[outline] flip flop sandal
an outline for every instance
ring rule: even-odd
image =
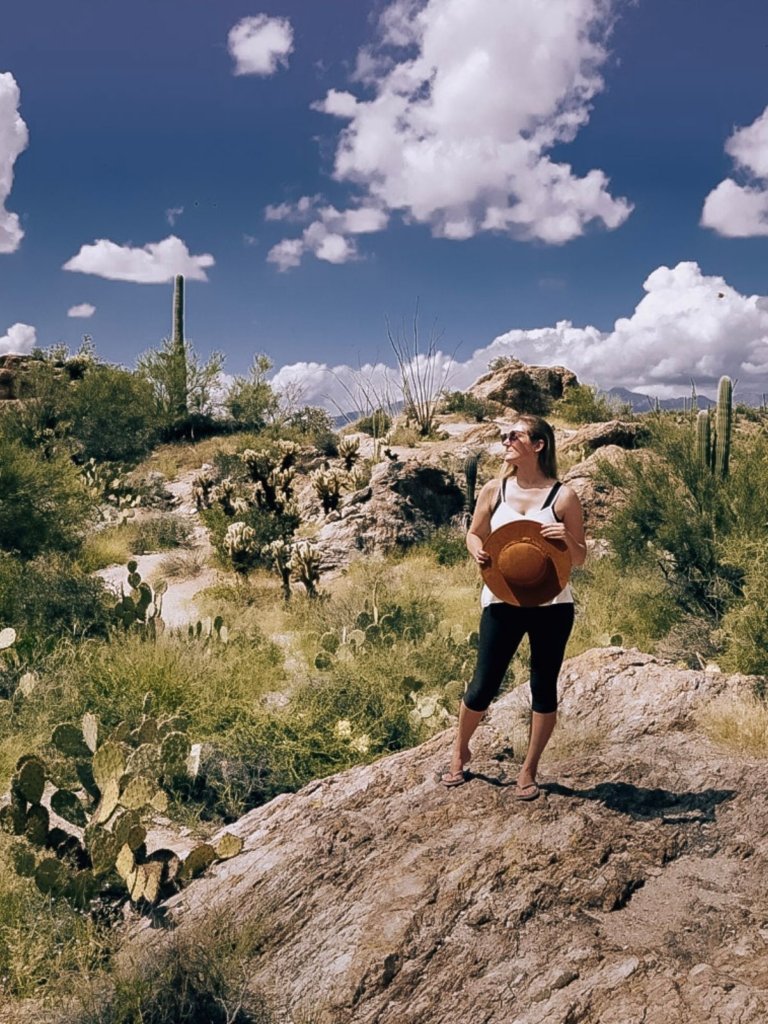
[[[522,786],[517,786],[513,793],[514,799],[522,801],[532,801],[540,796],[541,790],[536,782]]]
[[[447,771],[441,774],[439,780],[441,784],[447,788],[451,788],[465,784],[468,780],[468,773],[463,769],[456,772]]]

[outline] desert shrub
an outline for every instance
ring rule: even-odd
[[[249,965],[264,942],[260,923],[235,925],[213,917],[183,934],[169,934],[161,950],[129,960],[125,958],[118,969],[91,991],[79,991],[80,1010],[69,1024],[273,1024],[274,1020],[265,1000],[251,991]]]
[[[168,515],[164,515],[141,520],[135,524],[133,532],[134,536],[129,540],[129,551],[133,554],[140,555],[153,552],[186,546],[189,542],[191,534],[191,526],[187,520],[178,516]]]
[[[94,458],[98,461],[129,461],[144,455],[151,447],[159,431],[158,409],[152,387],[147,381],[134,373],[114,366],[96,365],[91,368],[78,383],[71,388],[67,409],[71,423],[71,433],[84,459]]]
[[[743,756],[764,758],[768,757],[768,705],[762,696],[745,693],[737,696],[730,694],[722,696],[705,705],[696,715],[697,724],[710,739],[739,753]]]
[[[278,409],[278,399],[266,378],[266,374],[272,367],[272,363],[265,354],[257,354],[246,377],[236,376],[230,388],[224,403],[225,408],[238,428],[260,430],[274,417]]]
[[[464,563],[469,557],[466,544],[464,531],[452,526],[443,526],[436,529],[422,546],[424,550],[430,552],[439,565],[451,566]]]
[[[100,965],[112,946],[109,930],[88,916],[77,911],[65,901],[53,901],[38,890],[32,879],[20,878],[12,868],[10,854],[13,838],[0,832],[0,1006],[13,999],[39,998],[41,992],[59,989],[63,993]]]
[[[200,514],[202,521],[209,531],[211,543],[221,564],[231,568],[231,558],[226,542],[227,531],[234,521],[241,522],[254,531],[253,545],[260,551],[273,541],[282,538],[290,537],[298,525],[299,520],[297,515],[288,513],[278,516],[267,510],[252,505],[234,517],[228,516],[218,504],[203,510]],[[259,554],[254,560],[254,565],[267,565],[266,557]]]
[[[65,454],[56,454],[47,459],[42,452],[24,447],[19,441],[10,439],[0,434],[0,551],[14,552],[28,559],[45,550],[73,550],[82,538],[93,504],[81,484],[76,468]]]
[[[617,406],[605,395],[600,393],[598,388],[587,385],[574,385],[567,388],[562,398],[555,402],[551,411],[553,415],[561,417],[568,422],[580,424],[581,423],[602,422],[617,418]]]
[[[50,648],[62,637],[77,639],[107,635],[109,596],[102,581],[87,574],[80,566],[61,554],[48,554],[26,561],[7,555],[0,555],[0,624],[14,626],[18,635],[16,650],[26,657]]]
[[[371,414],[361,417],[354,425],[356,430],[370,435],[374,437],[381,437],[388,432],[392,425],[392,418],[382,409],[376,409]]]
[[[403,424],[400,424],[391,429],[386,438],[387,444],[392,445],[412,447],[417,447],[420,442],[424,440],[424,436],[414,427]]]
[[[442,412],[462,414],[479,422],[491,417],[494,412],[493,404],[462,391],[456,390],[443,392],[440,408]]]
[[[749,674],[768,675],[768,566],[768,544],[765,539],[752,539],[743,545],[741,551],[734,553],[739,563],[745,566],[745,576],[742,593],[742,599],[728,610],[722,619],[719,637],[723,647],[723,652],[720,661],[724,668]]]

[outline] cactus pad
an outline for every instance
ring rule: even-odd
[[[23,697],[29,697],[36,687],[38,682],[38,676],[33,672],[26,672],[20,679],[17,688],[17,692],[21,693]]]
[[[116,781],[124,773],[126,764],[124,747],[111,740],[107,740],[96,752],[93,756],[92,767],[94,779],[100,790],[103,790],[110,780]]]
[[[185,879],[190,879],[196,877],[208,868],[216,859],[217,855],[214,847],[206,843],[202,843],[193,849],[184,860],[182,869],[182,873]]]
[[[41,761],[35,758],[30,758],[21,767],[12,779],[12,788],[31,804],[38,804],[42,798],[45,782],[45,770]]]
[[[320,651],[316,656],[314,660],[314,667],[321,671],[327,671],[332,667],[333,661],[330,655],[324,651]]]
[[[158,898],[164,872],[164,866],[161,862],[155,861],[145,863],[141,866],[144,876],[142,896],[148,903],[155,903]]]
[[[34,804],[29,809],[26,816],[26,821],[24,833],[29,841],[36,845],[42,846],[46,843],[50,821],[48,810],[40,804]]]
[[[23,834],[26,823],[26,814],[24,806],[19,802],[13,802],[0,809],[0,830],[7,833],[12,834],[19,835]]]
[[[85,909],[98,891],[98,884],[92,871],[86,869],[78,871],[70,878],[65,887],[63,894],[78,908]]]
[[[129,878],[134,871],[136,866],[133,852],[127,844],[124,844],[118,852],[115,863],[115,867],[117,872],[127,883]]]
[[[187,719],[182,716],[174,716],[159,722],[158,730],[159,736],[162,739],[172,732],[186,732],[188,725]]]
[[[84,807],[78,798],[73,792],[63,789],[59,789],[51,796],[51,809],[57,815],[75,826],[84,827],[87,822],[87,818]]]
[[[231,833],[226,832],[219,838],[214,847],[217,857],[221,859],[228,859],[235,856],[240,853],[243,847],[244,843],[243,839]]]
[[[93,824],[103,824],[107,822],[117,806],[120,798],[120,791],[117,779],[111,778],[105,784],[102,790],[101,799],[92,818]]]
[[[112,834],[114,835],[119,847],[127,843],[128,838],[131,831],[134,827],[140,824],[140,817],[137,811],[132,811],[128,810],[120,813],[113,819],[112,828]]]
[[[164,813],[167,811],[169,802],[167,794],[162,790],[157,790],[150,801],[150,806],[159,813]]]
[[[63,754],[80,759],[91,757],[91,752],[84,740],[81,729],[71,724],[66,723],[58,725],[54,730],[51,739],[53,746]]]
[[[38,889],[45,894],[50,894],[56,896],[62,895],[67,885],[71,879],[71,875],[62,862],[55,858],[49,857],[40,861],[35,871],[34,878]]]
[[[139,810],[151,802],[156,792],[156,784],[144,776],[135,776],[130,778],[120,796],[120,802],[126,809]]]
[[[5,650],[12,646],[16,639],[16,631],[10,626],[0,630],[0,650]]]
[[[152,717],[146,717],[141,723],[137,732],[137,740],[140,745],[150,743],[156,742],[158,738],[158,724],[156,719]]]
[[[357,628],[350,631],[347,638],[350,644],[354,645],[356,647],[362,646],[365,643],[366,637],[365,633],[361,628]]]
[[[105,829],[97,828],[92,831],[89,837],[88,848],[94,874],[99,875],[106,874],[115,868],[118,852],[120,848],[114,836]]]
[[[83,716],[82,725],[82,730],[85,743],[92,752],[96,752],[98,741],[98,720],[95,715],[88,712]]]
[[[187,736],[182,732],[169,732],[162,741],[161,756],[163,764],[166,769],[171,769],[183,766],[189,754],[190,745]]]
[[[159,749],[156,744],[144,742],[129,755],[126,767],[127,774],[137,774],[148,773],[153,774],[159,771],[161,758]]]
[[[82,761],[77,763],[75,770],[77,778],[83,788],[93,800],[98,800],[100,793],[93,776],[92,765],[90,761]]]

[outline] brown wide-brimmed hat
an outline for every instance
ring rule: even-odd
[[[491,557],[491,564],[481,570],[485,582],[494,595],[504,602],[524,607],[538,606],[552,600],[568,583],[572,565],[570,553],[564,541],[547,539],[541,535],[542,524],[536,521],[516,520],[500,527],[492,532],[483,544],[483,548]]]

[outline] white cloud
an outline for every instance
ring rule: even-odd
[[[18,215],[5,209],[5,205],[12,188],[15,161],[28,144],[28,128],[19,113],[20,92],[14,77],[8,72],[0,73],[0,253],[12,253],[17,250],[24,235]]]
[[[85,303],[73,306],[67,311],[67,316],[71,318],[91,318],[96,311],[96,307],[89,303]]]
[[[228,47],[230,54],[235,61],[234,75],[245,75],[252,74],[266,76],[273,74],[280,65],[287,66],[287,58],[293,50],[293,29],[288,19],[259,14],[255,16],[245,17],[232,27],[228,35]]]
[[[173,227],[178,219],[184,212],[184,206],[173,207],[166,210],[165,213],[166,218],[170,226]]]
[[[725,373],[738,381],[737,392],[768,391],[768,296],[742,295],[718,276],[706,276],[695,262],[682,262],[673,268],[659,267],[644,281],[645,294],[629,317],[617,319],[612,331],[604,332],[593,326],[578,327],[566,320],[549,327],[509,330],[460,362],[443,353],[438,354],[438,370],[451,369],[449,387],[465,389],[487,370],[489,362],[498,356],[514,356],[529,364],[565,366],[577,373],[580,380],[607,388],[620,385],[664,398],[687,393],[693,378],[700,393],[713,395],[719,377]],[[299,363],[282,367],[274,379],[279,383],[291,382],[304,385],[307,402],[323,404],[330,408],[350,408],[341,399],[347,394],[339,382],[354,380],[358,372],[348,366],[329,367],[318,363]],[[398,379],[397,369],[379,364],[374,371],[377,381]]]
[[[317,108],[350,122],[340,135],[335,158],[335,178],[361,187],[365,205],[402,212],[407,219],[430,224],[434,235],[464,239],[483,231],[504,231],[517,238],[561,244],[581,235],[592,221],[612,230],[622,224],[633,208],[627,200],[610,196],[604,171],[593,169],[580,178],[568,164],[553,162],[548,154],[554,146],[571,141],[589,119],[592,101],[604,86],[598,70],[607,57],[605,39],[612,20],[612,0],[565,0],[556,4],[528,0],[396,0],[385,9],[379,25],[381,58],[367,47],[356,73],[376,90],[373,99],[357,99],[352,93],[330,90]],[[409,47],[387,55],[387,47]]]
[[[286,220],[291,221],[302,221],[307,219],[320,200],[320,195],[314,196],[303,196],[295,203],[284,202],[277,205],[268,205],[265,209],[265,220],[270,221]]]
[[[265,213],[266,220],[304,221],[314,218],[299,238],[282,240],[270,250],[267,260],[278,265],[279,270],[286,271],[299,265],[304,255],[311,252],[316,258],[339,265],[359,258],[359,252],[352,236],[382,230],[388,222],[388,213],[374,206],[362,206],[341,211],[330,205],[321,206],[322,196],[308,197],[304,196],[295,204],[284,203],[277,206],[267,206]]]
[[[0,337],[0,355],[13,354],[29,354],[36,345],[36,330],[33,326],[22,323],[17,323],[8,328],[6,334]]]
[[[305,248],[302,239],[285,239],[273,246],[269,251],[267,257],[267,261],[276,264],[281,273],[300,265],[303,253]]]
[[[98,239],[91,245],[84,245],[77,254],[64,264],[63,269],[96,275],[107,279],[143,283],[164,283],[172,280],[175,275],[182,274],[189,280],[208,281],[205,269],[214,265],[215,261],[211,254],[191,255],[183,241],[172,235],[162,241],[148,244],[141,248],[123,246],[106,239]]]
[[[732,157],[736,170],[740,172],[746,183],[741,185],[731,178],[724,179],[706,197],[702,211],[701,224],[726,237],[751,237],[768,235],[768,106],[751,125],[735,130],[726,142],[725,150]]]

